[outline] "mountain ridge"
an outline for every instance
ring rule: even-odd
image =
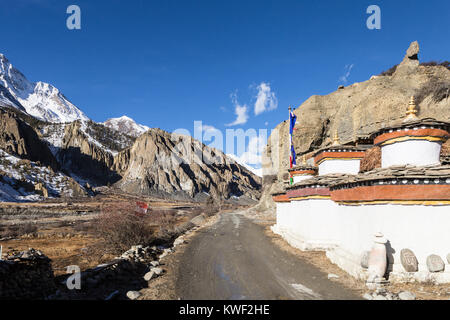
[[[125,133],[134,137],[138,137],[143,133],[150,129],[150,128],[144,125],[139,124],[133,119],[127,116],[123,115],[123,116],[116,118],[110,118],[105,121],[102,124],[110,128],[120,132]]]
[[[8,99],[11,107],[15,107],[41,120],[52,122],[71,122],[77,120],[90,120],[87,116],[67,99],[58,89],[50,84],[41,81],[35,82],[31,82],[26,78],[24,74],[14,67],[4,54],[0,54],[0,80],[1,92],[9,92],[9,98],[0,93],[4,104],[8,104]],[[21,103],[18,106],[17,102]]]

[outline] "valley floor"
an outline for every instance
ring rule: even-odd
[[[176,213],[177,218],[176,223],[180,224],[188,220],[190,211],[198,209],[198,204],[162,200],[158,199],[138,197],[122,194],[108,194],[89,198],[82,198],[69,200],[51,199],[45,202],[30,202],[26,203],[12,202],[0,202],[0,244],[3,248],[3,254],[11,250],[22,251],[31,248],[41,251],[51,259],[55,276],[62,276],[66,274],[66,267],[70,265],[77,265],[83,270],[94,267],[101,263],[107,263],[116,256],[102,250],[100,239],[96,236],[92,229],[92,222],[98,215],[105,204],[128,201],[146,201],[152,210],[159,210]]]

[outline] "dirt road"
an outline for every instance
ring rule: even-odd
[[[315,299],[361,299],[355,293],[328,279],[327,275],[302,259],[280,249],[264,234],[264,227],[255,223],[238,213],[222,214],[217,223],[200,231],[197,236],[193,238],[180,260],[179,273],[176,284],[177,295],[182,299],[296,299],[302,300]]]

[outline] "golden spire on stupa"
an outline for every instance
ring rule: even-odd
[[[337,146],[340,145],[338,134],[337,130],[336,130],[333,138],[333,142],[332,144],[333,146]]]
[[[305,166],[307,165],[306,157],[304,154],[302,157],[302,165]]]
[[[408,122],[415,121],[419,119],[416,114],[418,113],[415,102],[414,96],[411,96],[406,113],[406,118],[402,121],[404,122]]]

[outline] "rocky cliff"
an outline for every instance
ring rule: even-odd
[[[372,76],[369,80],[341,88],[336,91],[324,96],[313,95],[293,111],[297,116],[297,121],[293,135],[293,141],[297,155],[307,153],[331,143],[331,138],[336,131],[342,144],[350,143],[359,138],[363,138],[382,127],[390,125],[403,119],[410,96],[415,96],[421,118],[429,117],[445,121],[450,121],[450,71],[447,63],[442,65],[434,63],[420,64],[418,59],[419,55],[419,46],[418,42],[413,42],[408,49],[404,58],[400,64],[377,76]],[[284,121],[277,126],[275,132],[270,136],[263,160],[263,173],[265,181],[270,181],[274,179],[281,181],[286,178],[288,165],[288,122]]]
[[[57,157],[63,168],[70,172],[75,174],[95,184],[104,184],[116,181],[121,177],[111,169],[114,162],[114,157],[113,153],[107,150],[95,140],[90,137],[86,132],[86,128],[83,128],[83,124],[79,121],[75,121],[64,127],[64,133],[62,142],[57,153]]]
[[[55,170],[59,168],[59,165],[45,142],[41,141],[37,133],[34,128],[20,118],[13,112],[6,109],[0,109],[0,148],[10,154],[15,155],[23,159],[27,159],[33,161],[38,161],[42,164],[50,167]]]
[[[218,150],[210,148],[190,137],[169,133],[160,129],[151,129],[139,137],[131,148],[120,153],[115,158],[115,168],[123,177],[116,185],[123,190],[132,193],[168,196],[178,198],[195,198],[199,199],[211,197],[218,199],[239,199],[258,200],[260,193],[261,179]]]

